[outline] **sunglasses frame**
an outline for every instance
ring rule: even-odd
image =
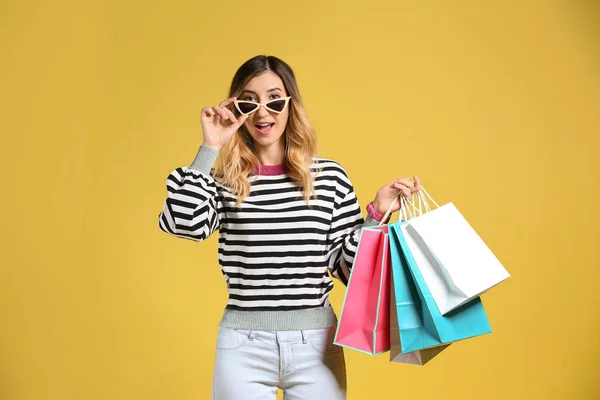
[[[254,102],[256,101],[240,100],[235,100],[234,103],[237,110],[243,115],[249,115],[259,110],[260,106],[265,107],[268,111],[278,113],[282,113],[288,107],[291,96],[286,97],[282,97],[268,101],[264,103]],[[255,109],[247,113],[242,112],[240,108],[239,103],[249,103],[257,106]],[[268,106],[271,102],[280,101],[285,99],[285,103],[283,109],[279,111],[273,109]]]

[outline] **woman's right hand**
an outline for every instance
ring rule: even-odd
[[[249,117],[245,114],[238,118],[226,107],[236,101],[236,97],[232,97],[220,103],[220,106],[208,107],[202,108],[201,123],[203,132],[204,140],[203,144],[213,148],[219,151],[231,138],[234,134],[246,120]]]

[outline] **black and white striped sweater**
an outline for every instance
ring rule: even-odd
[[[260,175],[250,174],[251,190],[249,195],[239,207],[235,207],[235,196],[224,186],[214,180],[211,168],[219,152],[202,145],[192,166],[177,168],[170,173],[166,181],[168,196],[159,215],[159,226],[161,230],[177,237],[201,242],[218,230],[219,234],[218,252],[221,269],[227,283],[229,298],[221,325],[244,329],[268,330],[321,328],[336,323],[329,302],[329,294],[333,287],[333,282],[328,273],[347,285],[364,219],[350,179],[342,166],[333,160],[315,158],[311,167],[318,199],[311,199],[308,206],[302,196],[302,189],[294,185],[281,166],[262,166]],[[242,311],[255,311],[249,314]]]

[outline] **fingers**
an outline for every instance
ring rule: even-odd
[[[400,178],[395,180],[395,183],[398,184],[398,183],[403,185],[411,189],[414,188],[415,185],[413,181],[409,178]]]
[[[233,113],[228,108],[220,106],[216,106],[212,109],[222,118],[223,122],[228,120],[232,123],[238,122],[237,121],[237,119]]]
[[[398,179],[393,183],[394,187],[402,193],[405,197],[410,198],[411,196],[411,191],[413,191],[414,184],[408,178],[404,178],[402,179]]]
[[[220,116],[223,123],[228,120],[230,120],[233,124],[236,120],[232,113],[227,109],[223,107],[219,106],[214,106],[212,109]]]
[[[237,122],[237,119],[233,113],[231,107],[229,107],[236,99],[236,97],[232,97],[228,99],[223,101],[219,104],[219,107],[221,107],[229,117],[229,120],[233,123]]]
[[[414,182],[409,178],[399,178],[392,182],[392,186],[405,196],[405,197],[410,198],[412,194],[412,192],[416,192],[420,190],[421,186],[420,185],[420,180],[415,174],[414,178]]]
[[[215,115],[215,113],[212,109],[208,107],[204,107],[203,109],[202,107],[202,115],[204,116],[211,117]]]
[[[236,97],[232,97],[228,99],[223,101],[218,105],[221,107],[227,107],[228,105],[233,103],[236,99]]]
[[[236,100],[236,97],[232,97],[221,102],[218,106],[210,107],[204,107],[202,110],[202,116],[211,117],[218,116],[216,122],[226,123],[224,121],[228,121],[232,124],[239,122],[233,113],[228,107],[231,104]]]
[[[408,187],[399,182],[395,181],[390,185],[399,192],[399,195],[402,195],[406,197],[410,197],[411,189]]]
[[[216,124],[222,124],[231,127],[236,131],[247,119],[249,115],[243,115],[238,118],[236,118],[235,114],[230,110],[228,106],[233,103],[236,99],[236,97],[232,97],[222,102],[218,106],[210,107],[206,107],[202,108],[202,117],[204,122],[204,118],[213,118],[212,122]]]
[[[394,186],[403,196],[407,197],[407,198],[411,196],[411,189],[410,189],[403,185],[398,183],[395,183]]]
[[[240,126],[247,120],[249,116],[247,115],[241,115],[237,120],[232,126],[233,126],[235,130],[239,129]]]
[[[232,112],[232,111],[225,107],[223,107],[223,110],[227,115],[232,123],[236,123],[237,122],[237,118],[235,116]]]

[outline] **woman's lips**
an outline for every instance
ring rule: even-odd
[[[272,129],[272,128],[274,125],[274,123],[271,123],[266,126],[263,125],[265,124],[256,124],[255,127],[257,128],[258,132],[264,135],[268,134]]]

